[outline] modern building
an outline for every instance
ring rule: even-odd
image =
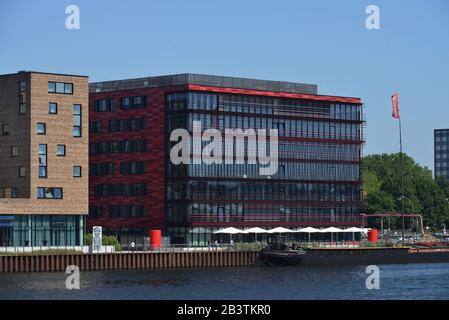
[[[434,132],[434,176],[437,177],[441,176],[445,177],[449,179],[449,129],[435,129]]]
[[[58,246],[83,244],[83,236],[85,232],[85,218],[88,211],[88,77],[81,76],[22,71],[15,74],[0,75],[0,236],[0,246]]]
[[[364,122],[361,99],[317,94],[317,85],[193,74],[174,75],[90,83],[90,202],[88,226],[102,225],[105,233],[117,235],[122,243],[142,243],[151,229],[162,229],[174,244],[204,244],[214,239],[213,231],[226,226],[241,227],[359,226],[363,223],[360,214],[362,206],[362,183],[361,166]],[[178,141],[169,141],[173,131],[180,128],[188,130],[190,136],[195,135],[195,121],[201,121],[202,131],[212,128],[224,133],[226,129],[269,129],[278,129],[278,167],[274,175],[260,174],[260,163],[253,164],[249,161],[255,152],[250,146],[251,134],[243,134],[244,144],[236,147],[244,150],[244,163],[222,164],[205,164],[198,149],[207,146],[207,140],[190,146],[190,164],[174,164],[169,155]],[[223,144],[222,155],[226,152]]]

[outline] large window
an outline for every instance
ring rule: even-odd
[[[48,82],[48,93],[68,94],[73,94],[73,83],[53,82]]]
[[[103,141],[94,143],[90,143],[89,148],[90,154],[101,154],[120,153],[147,152],[146,140],[126,140],[124,141]]]
[[[26,81],[23,81],[23,80],[19,82],[19,114],[21,115],[26,114],[26,91],[27,85]]]
[[[145,163],[143,162],[139,162],[133,161],[135,162],[121,162],[120,165],[120,174],[124,175],[135,174],[141,174],[145,173]]]
[[[130,184],[101,184],[95,185],[95,196],[99,197],[116,196],[143,196],[147,194],[147,183],[132,183]]]
[[[144,128],[144,118],[132,118],[128,119],[124,119],[110,120],[109,123],[109,132],[117,132],[136,131],[143,130]]]
[[[114,173],[114,163],[109,162],[105,162],[103,163],[98,163],[90,164],[89,167],[89,175],[92,176],[98,176],[113,175]]]
[[[146,106],[146,97],[144,96],[137,96],[133,97],[127,97],[121,98],[121,109],[128,110],[132,109],[145,108]]]
[[[101,99],[95,101],[95,109],[94,107],[95,112],[105,112],[114,111],[114,104],[112,99]]]
[[[89,126],[89,132],[92,133],[101,133],[102,131],[102,121],[90,121]]]
[[[82,133],[81,126],[81,114],[82,110],[81,109],[81,105],[77,104],[76,104],[74,105],[73,106],[73,137],[81,137]]]
[[[46,178],[47,176],[47,145],[45,144],[39,144],[38,155],[39,153],[39,158],[38,177],[41,178]]]
[[[135,217],[141,217],[145,215],[145,206],[141,205],[110,205],[108,209],[109,209],[109,217],[112,218]]]
[[[42,187],[38,187],[37,190],[37,198],[40,199],[62,199],[63,197],[63,189],[61,188],[54,188]]]

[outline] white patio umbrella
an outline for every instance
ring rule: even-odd
[[[246,233],[254,233],[255,235],[255,241],[257,241],[257,234],[262,233],[269,233],[268,230],[257,227],[254,227],[244,230]]]
[[[331,242],[333,242],[333,233],[343,232],[343,230],[338,228],[332,227],[327,227],[329,228],[322,229],[318,232],[323,233],[331,233]]]
[[[281,233],[292,233],[293,231],[289,229],[282,227],[278,227],[268,230],[269,233],[277,233],[279,234],[277,238],[278,238],[277,241],[279,241],[279,237]]]
[[[294,231],[294,232],[299,233],[308,233],[308,237],[310,243],[311,241],[311,233],[315,233],[320,232],[320,230],[312,227],[308,227],[300,229]]]
[[[233,227],[229,227],[227,228],[221,229],[214,232],[214,234],[232,234],[247,233],[246,231],[242,230]]]
[[[230,240],[232,240],[232,235],[235,234],[246,234],[247,232],[243,230],[238,229],[233,227],[227,227],[229,228],[222,229],[214,232],[214,234],[229,234],[230,236]]]
[[[267,230],[269,234],[270,233],[292,233],[293,231],[289,229],[282,227],[277,227],[269,230]]]
[[[351,228],[344,229],[343,232],[352,232],[352,239],[354,242],[355,236],[355,232],[363,232],[363,229],[361,228],[353,227],[349,227]]]

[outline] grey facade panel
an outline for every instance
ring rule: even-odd
[[[317,85],[313,84],[308,84],[287,82],[255,79],[232,77],[198,74],[187,73],[180,74],[140,78],[122,80],[91,83],[89,89],[91,93],[143,88],[182,85],[190,84],[208,86],[212,86],[243,89],[294,93],[311,94],[317,94]]]

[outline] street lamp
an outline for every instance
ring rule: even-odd
[[[415,212],[413,204],[409,198],[404,196],[402,196],[397,199],[399,201],[403,201],[405,198],[410,203],[412,211],[412,215]],[[404,212],[402,212],[402,243],[403,245],[405,240],[404,233]]]

